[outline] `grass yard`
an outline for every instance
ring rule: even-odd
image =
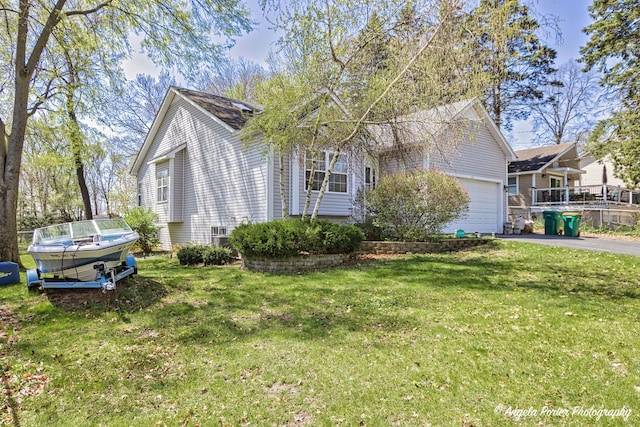
[[[28,294],[24,284],[0,287],[0,369],[2,374],[0,425],[185,426],[353,426],[640,425],[640,258],[506,241],[462,253],[366,260],[336,270],[296,275],[269,275],[243,271],[238,266],[190,268],[164,257],[139,261],[139,275],[119,285],[117,299],[105,300],[99,292]]]

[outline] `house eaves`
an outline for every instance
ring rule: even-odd
[[[513,176],[541,173],[552,165],[576,146],[576,143],[565,143],[565,144],[522,150],[515,152],[517,159],[509,164],[508,175]]]
[[[170,107],[173,103],[177,95],[193,107],[212,119],[215,122],[231,133],[236,132],[242,128],[246,122],[247,116],[253,114],[257,107],[249,103],[238,101],[220,96],[172,86],[169,89],[156,116],[130,171],[131,175],[136,175],[143,162],[152,143]]]

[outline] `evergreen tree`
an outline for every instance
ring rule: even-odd
[[[589,149],[598,159],[609,155],[615,166],[617,175],[624,179],[627,184],[635,188],[640,182],[640,0],[595,0],[589,9],[593,23],[583,30],[591,37],[581,51],[587,69],[596,69],[605,74],[601,84],[617,92],[623,104],[611,117],[600,122],[591,136],[589,143]]]

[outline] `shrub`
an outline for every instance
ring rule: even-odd
[[[343,225],[326,223],[323,229],[323,233],[324,237],[323,241],[324,253],[334,254],[343,253],[350,253],[359,249],[364,239],[364,233],[357,227],[353,225]]]
[[[462,216],[468,208],[469,198],[467,194],[453,177],[439,172],[429,170],[406,173],[400,173],[384,176],[378,183],[376,188],[368,191],[365,196],[365,206],[367,214],[372,216],[372,225],[379,230],[382,237],[387,240],[412,241],[424,241],[431,235],[439,233],[445,225]]]
[[[208,246],[203,250],[202,255],[204,265],[224,265],[230,263],[232,257],[232,253],[231,249],[224,247]]]
[[[204,263],[204,256],[205,245],[189,245],[178,248],[177,255],[180,265],[195,265]]]
[[[305,253],[319,254],[334,253],[349,253],[358,249],[364,238],[362,231],[353,225],[346,225],[334,224],[327,221],[296,220],[277,220],[266,223],[244,224],[234,229],[231,234],[230,238],[232,246],[242,255],[272,258],[285,258]]]
[[[155,224],[158,220],[158,215],[153,212],[150,208],[136,207],[125,213],[124,218],[127,223],[132,229],[138,233],[140,237],[136,244],[143,253],[150,253],[161,242],[157,236],[159,229]]]

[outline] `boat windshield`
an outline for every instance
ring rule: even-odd
[[[132,232],[131,228],[128,225],[122,218],[101,218],[99,219],[95,219],[94,221],[101,235],[105,236],[114,235],[120,235]]]

